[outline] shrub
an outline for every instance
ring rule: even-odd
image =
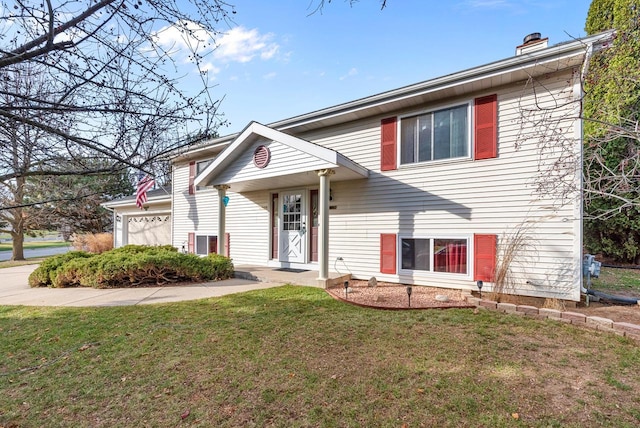
[[[149,253],[153,253],[166,251],[173,252],[177,252],[177,249],[171,245],[154,246],[142,245],[131,244],[111,250],[110,253],[124,253],[128,254]]]
[[[44,260],[37,269],[34,270],[30,275],[28,279],[29,285],[32,287],[52,286],[59,269],[72,260],[77,259],[87,259],[93,257],[93,255],[83,251],[71,251],[66,253],[50,257]]]
[[[230,259],[222,256],[213,255],[209,257],[200,257],[196,255],[180,253],[172,246],[152,247],[130,245],[94,256],[90,259],[77,259],[71,260],[59,269],[53,283],[54,287],[66,287],[83,286],[99,288],[132,287],[164,284],[191,281],[203,281],[229,278],[233,273],[233,266]]]
[[[72,244],[75,249],[92,253],[99,254],[113,249],[113,234],[109,233],[88,233],[84,234],[74,234],[71,238]]]
[[[212,253],[207,256],[213,266],[213,277],[210,279],[218,280],[227,279],[232,277],[234,273],[234,267],[231,259],[227,257],[218,254]]]

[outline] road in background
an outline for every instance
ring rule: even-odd
[[[24,257],[28,259],[30,258],[41,257],[65,253],[71,250],[71,246],[67,246],[63,247],[54,247],[46,248],[28,249],[24,249]],[[12,251],[8,251],[0,251],[0,261],[6,261],[11,259]]]

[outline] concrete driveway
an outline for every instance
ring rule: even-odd
[[[25,265],[9,268],[0,269],[0,305],[55,306],[89,307],[98,306],[121,306],[173,302],[213,297],[253,290],[270,288],[281,285],[277,283],[259,282],[237,278],[221,281],[181,286],[152,287],[144,288],[101,289],[85,288],[30,288],[28,284],[28,276],[38,265]]]

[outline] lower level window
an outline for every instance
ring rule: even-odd
[[[458,273],[467,274],[467,250],[468,244],[467,239],[416,238],[403,238],[401,241],[401,263],[402,269],[435,272]]]
[[[201,255],[206,255],[210,253],[217,253],[217,236],[203,235],[196,235],[196,246],[195,250],[196,254]]]

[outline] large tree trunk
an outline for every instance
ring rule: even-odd
[[[24,255],[24,249],[23,245],[24,241],[24,232],[22,226],[22,222],[20,222],[19,231],[12,231],[11,234],[13,243],[12,248],[12,255],[11,260],[25,260]]]
[[[11,228],[10,235],[11,233],[13,243],[12,248],[12,256],[11,260],[25,260],[24,255],[24,248],[23,248],[25,228],[25,220],[23,208],[19,207],[11,210],[12,214]],[[16,205],[22,204],[24,200],[24,194],[26,181],[25,177],[18,177],[16,180],[16,188],[14,193],[14,197]]]

